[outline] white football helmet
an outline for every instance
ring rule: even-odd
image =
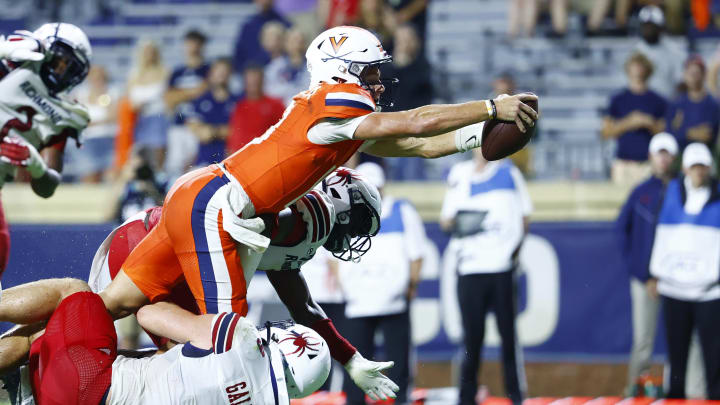
[[[340,167],[333,172],[317,186],[329,196],[335,207],[336,217],[336,223],[327,241],[323,246],[337,258],[347,261],[357,261],[371,246],[370,238],[378,233],[380,226],[380,217],[382,209],[382,202],[379,190],[361,174],[355,170],[344,167]]]
[[[285,374],[287,390],[290,398],[300,398],[308,396],[318,390],[324,383],[329,375],[331,360],[329,348],[323,338],[314,330],[290,321],[274,322],[266,324],[267,341],[277,346],[282,357],[282,362]]]
[[[33,32],[31,36],[40,42],[45,50],[45,59],[40,70],[41,78],[52,94],[58,93],[69,90],[83,81],[88,74],[92,52],[89,40],[85,33],[75,25],[66,23],[46,23]]]
[[[391,62],[392,58],[384,49],[377,37],[368,30],[352,26],[339,26],[327,30],[317,36],[310,44],[306,52],[307,68],[311,76],[311,86],[324,82],[329,83],[354,83],[371,90],[362,78],[363,71],[369,67]]]

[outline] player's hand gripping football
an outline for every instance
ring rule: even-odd
[[[494,100],[497,111],[497,120],[515,122],[518,127],[522,132],[526,132],[527,128],[535,126],[535,122],[538,118],[538,113],[523,101],[535,100],[536,102],[538,98],[535,94],[523,93],[511,96],[504,94],[499,96]]]
[[[47,170],[47,166],[44,160],[36,148],[23,139],[18,137],[10,136],[6,136],[0,143],[0,161],[19,167],[23,167],[27,169],[30,174],[33,178],[38,178],[45,174]]]
[[[0,59],[8,59],[16,62],[35,61],[39,61],[43,60],[45,56],[42,50],[40,43],[34,38],[22,32],[5,37],[0,35]]]
[[[366,359],[357,351],[350,360],[345,364],[345,368],[356,385],[360,388],[373,400],[383,400],[396,397],[395,393],[399,390],[398,386],[381,372],[390,368],[394,365],[394,362],[375,362]]]

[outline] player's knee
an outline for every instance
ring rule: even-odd
[[[69,296],[78,292],[90,292],[91,290],[89,286],[85,281],[77,279],[69,278],[60,279],[62,284],[61,289],[62,299],[67,298]]]
[[[99,294],[104,303],[107,310],[112,315],[114,319],[119,319],[127,316],[137,311],[143,305],[148,303],[147,298],[132,284],[127,283],[127,277],[118,277],[103,291]]]

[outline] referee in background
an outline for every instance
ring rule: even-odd
[[[669,388],[666,398],[686,398],[685,383],[692,332],[697,329],[704,363],[707,400],[720,400],[720,340],[717,335],[720,322],[720,187],[717,180],[711,177],[712,157],[709,149],[702,143],[692,143],[684,149],[682,163],[685,176],[670,182],[666,191],[656,230],[650,265],[651,274],[658,279],[657,289],[663,301],[670,368]]]
[[[517,259],[520,247],[527,232],[532,205],[522,173],[507,159],[494,162],[485,161],[479,149],[474,151],[472,160],[459,163],[453,166],[448,177],[448,187],[443,204],[440,221],[441,227],[453,234],[445,254],[455,255],[457,265],[458,279],[457,290],[464,334],[465,355],[463,359],[460,380],[460,405],[475,404],[485,329],[485,318],[489,311],[494,311],[502,343],[502,357],[506,394],[514,404],[520,404],[526,393],[526,384],[521,349],[517,337],[515,321],[517,309],[516,282]]]
[[[420,279],[426,235],[421,218],[413,206],[407,201],[395,198],[384,192],[385,176],[382,168],[376,163],[364,162],[355,169],[378,189],[382,197],[379,233],[372,239],[372,247],[359,262],[344,261],[339,264],[339,274],[346,301],[344,328],[342,333],[358,350],[372,359],[376,352],[375,338],[376,332],[382,332],[384,360],[394,362],[394,366],[388,371],[387,376],[398,384],[400,388],[394,403],[399,405],[411,403],[410,393],[414,374],[411,354],[414,350],[412,343],[410,310]],[[347,377],[344,384],[344,390],[347,394],[347,405],[366,405],[365,394]]]
[[[619,243],[626,268],[630,278],[630,288],[632,304],[632,324],[633,338],[628,371],[628,381],[625,390],[625,396],[637,396],[638,379],[649,372],[660,306],[657,291],[657,280],[650,276],[649,266],[657,221],[667,185],[673,177],[672,164],[678,152],[678,146],[674,136],[667,133],[660,133],[653,136],[649,146],[649,158],[652,175],[633,189],[622,209],[616,223]]]

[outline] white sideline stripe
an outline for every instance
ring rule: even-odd
[[[375,105],[369,97],[358,94],[353,93],[341,92],[332,92],[326,94],[326,100],[339,99],[344,99],[356,101],[365,104],[374,109]]]

